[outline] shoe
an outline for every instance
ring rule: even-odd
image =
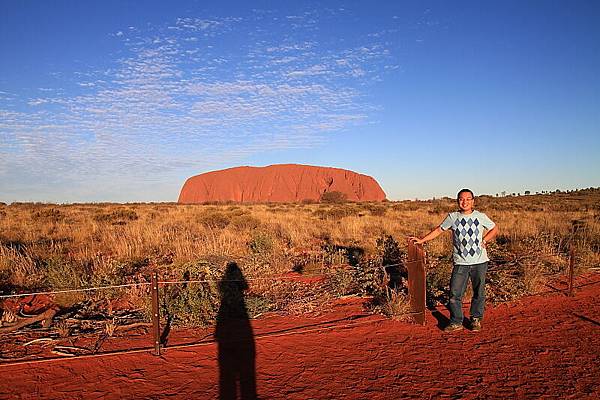
[[[471,330],[476,332],[481,331],[482,327],[480,318],[472,318],[471,321]]]
[[[458,331],[463,329],[463,325],[461,324],[455,323],[451,323],[444,328],[444,332],[451,332]]]

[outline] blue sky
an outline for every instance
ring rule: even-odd
[[[278,163],[295,163],[345,168],[375,177],[391,200],[453,196],[463,186],[480,193],[518,192],[600,186],[600,3],[596,1],[435,2],[297,1],[142,2],[130,1],[67,2],[17,1],[0,3],[0,201],[90,202],[175,201],[185,179],[199,173],[241,165],[261,166]]]

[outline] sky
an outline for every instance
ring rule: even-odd
[[[465,186],[480,194],[600,187],[600,17],[600,2],[594,0],[469,2],[389,1],[143,1],[0,1],[0,201],[79,202],[125,202],[176,201],[185,179],[200,173],[242,165],[260,166],[293,163],[343,168],[375,177],[391,200],[453,196]]]

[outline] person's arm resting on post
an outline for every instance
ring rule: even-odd
[[[427,234],[427,235],[420,239],[416,237],[410,237],[409,239],[413,241],[416,244],[423,244],[428,241],[432,240],[439,236],[443,232],[442,228],[439,226],[433,230]]]
[[[436,238],[442,233],[447,230],[451,227],[453,222],[450,213],[439,226],[420,239],[416,237],[410,237],[409,239],[413,241],[416,244],[423,244],[426,242]]]

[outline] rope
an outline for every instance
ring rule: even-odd
[[[105,289],[129,287],[150,285],[150,283],[136,283],[132,284],[127,284],[117,285],[103,286],[91,287],[79,289],[69,289],[53,291],[40,292],[24,293],[20,294],[0,295],[0,298],[5,298],[24,297],[36,295],[43,295],[67,293],[78,292],[92,291]]]
[[[273,281],[280,280],[294,280],[298,278],[291,276],[286,277],[282,275],[281,277],[269,278],[255,278],[233,279],[206,280],[189,280],[167,281],[158,281],[158,284],[164,285],[175,284],[198,283],[235,282],[254,281],[260,281],[269,280]]]
[[[111,356],[129,354],[141,353],[154,351],[154,348],[140,348],[142,349],[121,350],[97,354],[93,354],[79,355],[67,358],[63,357],[58,357],[42,359],[17,361],[15,362],[0,363],[0,369],[4,367],[14,366],[26,364],[36,364],[60,361],[82,359]],[[388,317],[345,324],[340,326],[334,325],[314,328],[298,331],[292,331],[273,333],[267,333],[255,335],[254,338],[257,339],[273,337],[277,337],[328,330],[338,328],[342,329],[376,322],[389,321]],[[201,342],[169,346],[163,348],[163,350],[189,348],[194,347],[207,346],[216,343],[216,341]],[[573,286],[576,288],[598,284],[600,281],[596,281],[577,286]],[[532,294],[529,296],[534,296],[542,294],[554,293],[547,291]],[[420,312],[408,312],[400,315],[413,315]],[[435,310],[444,306],[440,305],[435,307]],[[499,303],[509,302],[503,301]]]
[[[101,286],[78,289],[67,289],[54,291],[36,292],[4,295],[0,295],[0,299],[22,297],[37,295],[46,295],[66,293],[91,291],[118,288],[151,285],[149,281],[144,283],[140,283],[116,285]],[[234,279],[230,279],[226,280],[222,279],[216,280],[189,280],[167,281],[159,281],[158,283],[162,285],[174,284],[195,283],[231,282],[251,281],[268,280],[293,280],[297,277],[289,277],[282,276],[278,277],[258,278]],[[386,269],[386,267],[399,266],[404,264],[399,263],[397,264],[391,264],[380,266],[380,268]]]

